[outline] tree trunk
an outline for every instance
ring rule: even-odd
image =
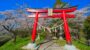
[[[15,45],[16,43],[16,34],[13,34],[13,41]]]

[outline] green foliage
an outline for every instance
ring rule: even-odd
[[[29,43],[29,38],[17,38],[16,43],[15,45],[12,40],[11,40],[2,46],[1,45],[0,50],[21,50],[21,46],[22,47],[28,43]]]
[[[43,27],[42,29],[37,31],[37,33],[36,42],[35,40],[36,44],[38,44],[42,43],[45,39],[47,34],[46,35],[46,31],[44,31]]]
[[[42,29],[39,34],[40,35],[40,39],[43,40],[46,38],[47,34],[46,30],[45,32],[44,29]]]
[[[23,29],[21,30],[17,30],[16,33],[17,31],[17,36],[21,37],[25,37],[29,36],[29,30]]]
[[[56,0],[56,2],[54,6],[55,9],[58,4],[60,7],[60,8],[64,8],[64,6],[68,3],[63,2],[60,0]]]
[[[86,18],[84,22],[84,30],[83,30],[85,33],[87,39],[90,39],[90,16]]]

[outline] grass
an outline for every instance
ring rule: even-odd
[[[15,45],[12,40],[11,40],[2,46],[1,45],[0,50],[23,50],[20,48],[26,45],[30,42],[30,39],[28,38],[17,38],[16,43]],[[90,50],[90,46],[85,45],[77,41],[73,41],[73,45],[75,45],[78,49],[83,50]],[[64,46],[66,44],[65,40],[55,40],[55,42],[61,46]],[[37,44],[43,41],[44,40],[39,40],[35,42],[37,43]]]
[[[45,40],[44,39],[43,37],[39,37],[41,38],[35,41],[37,45],[38,44],[41,43]]]
[[[83,50],[90,50],[90,46],[88,46],[77,41],[73,41],[73,45],[75,45],[78,49]],[[65,41],[66,40],[56,40],[56,43],[60,45],[60,46],[64,46],[66,44]]]
[[[61,46],[64,46],[66,44],[65,41],[66,40],[55,40],[55,42]]]
[[[0,47],[0,50],[23,50],[21,48],[26,45],[30,42],[32,41],[29,39],[31,37],[27,38],[29,37],[25,38],[20,38],[18,37],[16,41],[16,44],[13,43],[13,40],[8,41],[7,43]],[[40,43],[44,41],[42,37],[41,39],[37,40],[36,43],[36,44]]]
[[[0,50],[21,50],[21,47],[25,45],[30,42],[29,39],[30,38],[19,38],[16,40],[16,44],[14,44],[12,40],[11,40],[2,46],[1,45]]]
[[[90,46],[88,46],[77,41],[73,41],[73,43],[78,49],[83,50],[90,50]]]

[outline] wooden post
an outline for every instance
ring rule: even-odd
[[[34,22],[32,33],[32,40],[33,44],[35,41],[37,29],[38,21],[38,17],[39,13],[37,12],[36,11],[36,16]]]
[[[70,33],[67,21],[65,12],[63,10],[62,17],[63,15],[64,27],[65,35],[67,44],[72,44],[71,39]]]

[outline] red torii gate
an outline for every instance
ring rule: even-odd
[[[67,18],[74,18],[75,17],[74,14],[68,14],[66,13],[74,12],[76,9],[76,7],[69,7],[71,8],[58,9],[53,9],[53,13],[55,13],[51,16],[48,16],[47,12],[48,14],[48,9],[27,9],[28,12],[34,13],[36,13],[28,16],[29,17],[34,17],[35,15],[35,18],[32,32],[32,42],[35,42],[36,34],[37,30],[38,20],[39,16],[41,18],[59,18],[63,19],[64,23],[64,28],[65,32],[64,30],[66,39],[67,44],[71,44],[72,43],[69,29],[68,25]],[[40,13],[47,13],[45,15]],[[59,14],[56,14],[57,13]]]

